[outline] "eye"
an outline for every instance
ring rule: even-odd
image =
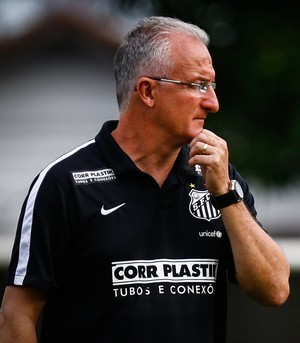
[[[209,86],[211,86],[215,91],[216,87],[216,83],[214,82],[202,81],[197,84],[199,89],[201,93],[206,93],[208,89]]]
[[[209,82],[203,81],[201,82],[199,82],[199,86],[200,90],[202,93],[206,93],[208,89],[208,86]]]

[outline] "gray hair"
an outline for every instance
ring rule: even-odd
[[[114,65],[114,70],[116,85],[116,91],[118,104],[121,111],[125,109],[128,105],[131,93],[135,87],[137,80],[142,76],[153,76],[168,77],[175,63],[170,56],[170,35],[174,33],[182,33],[194,37],[198,39],[208,47],[209,42],[209,38],[208,34],[197,26],[180,20],[175,18],[156,16],[151,16],[140,20],[135,26],[124,38],[115,56]]]

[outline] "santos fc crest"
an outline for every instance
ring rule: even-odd
[[[207,192],[209,191],[200,191],[193,189],[192,189],[189,194],[189,195],[191,199],[189,206],[189,210],[192,215],[196,218],[199,219],[203,219],[208,221],[213,220],[219,218],[221,214],[219,210],[218,210],[211,204],[210,199],[210,193]]]

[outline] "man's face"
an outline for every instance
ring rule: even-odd
[[[206,116],[210,112],[217,112],[219,108],[219,104],[215,92],[211,86],[208,86],[207,92],[201,92],[199,87],[163,82],[159,82],[159,90],[156,95],[155,102],[157,124],[179,145],[187,144],[202,130]],[[182,35],[173,35],[172,54],[175,61],[175,67],[171,75],[167,75],[169,79],[187,82],[198,83],[202,81],[209,81],[211,82],[215,80],[215,72],[212,65],[212,61],[207,47],[195,38]]]

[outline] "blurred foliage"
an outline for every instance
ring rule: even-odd
[[[300,67],[300,25],[297,4],[293,1],[211,1],[191,0],[187,1],[173,0],[158,0],[151,1],[155,14],[176,17],[195,24],[206,30],[211,37],[210,50],[216,71],[217,91],[220,103],[220,113],[208,115],[207,127],[226,139],[229,145],[231,162],[235,164],[243,175],[255,178],[266,184],[284,184],[299,180],[300,176],[300,89],[299,85]],[[129,11],[144,4],[142,0],[116,0],[123,10]]]

